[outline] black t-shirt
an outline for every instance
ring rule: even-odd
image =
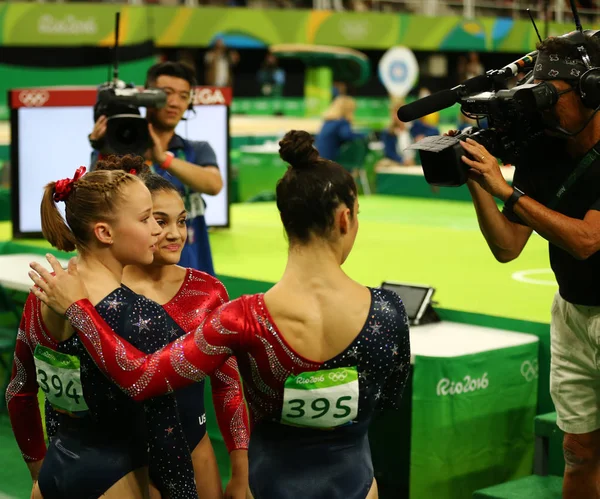
[[[579,163],[581,158],[575,160],[567,155],[564,140],[548,138],[538,145],[529,160],[523,162],[523,166],[516,167],[513,184],[530,197],[547,206],[553,201],[559,188]],[[559,293],[566,301],[576,304],[590,306],[600,306],[600,251],[585,260],[578,260],[562,249],[549,242],[550,263],[559,285]],[[600,159],[596,159],[569,189],[565,192],[556,206],[552,209],[569,217],[582,220],[589,210],[600,210]],[[504,209],[503,213],[510,221],[526,225],[512,210]]]

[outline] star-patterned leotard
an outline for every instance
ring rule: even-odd
[[[191,457],[179,419],[175,398],[171,395],[147,402],[141,405],[133,403],[98,370],[76,335],[61,343],[55,343],[42,321],[40,301],[32,294],[27,299],[17,338],[12,379],[7,392],[7,402],[13,430],[24,457],[28,462],[45,458],[39,477],[39,486],[45,499],[64,497],[98,498],[117,481],[131,471],[149,465],[152,476],[164,498],[197,498]],[[146,352],[151,353],[169,342],[167,332],[170,328],[177,327],[160,306],[125,287],[121,287],[112,292],[97,305],[97,312],[120,334]],[[47,393],[59,382],[41,377],[34,354],[38,345],[77,358],[80,364],[81,395],[89,408],[84,413],[68,414],[63,411],[58,416],[58,429],[50,428],[49,434],[56,433],[46,453],[37,398],[38,387]]]
[[[377,407],[394,406],[398,401],[409,374],[410,352],[407,317],[401,300],[391,291],[371,289],[371,307],[365,324],[353,342],[340,354],[325,362],[314,362],[296,353],[278,330],[265,305],[263,295],[244,296],[220,307],[207,318],[203,326],[153,354],[145,355],[113,334],[88,300],[80,300],[67,309],[67,316],[100,369],[107,373],[124,391],[137,400],[145,400],[201,380],[234,354],[237,358],[251,417],[252,426],[249,453],[251,491],[256,499],[281,499],[296,498],[300,492],[305,498],[364,499],[372,483],[373,471],[367,437],[368,425]]]

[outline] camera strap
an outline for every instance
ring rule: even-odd
[[[548,208],[553,209],[558,205],[564,195],[577,181],[600,156],[600,142],[598,142],[582,159],[577,166],[562,184],[557,191],[553,198],[547,206]]]

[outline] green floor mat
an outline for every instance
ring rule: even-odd
[[[17,446],[10,424],[7,414],[0,414],[0,498],[4,499],[13,498],[29,498],[31,493],[32,483],[28,470]]]
[[[473,499],[562,499],[562,478],[553,476],[539,476],[533,475],[528,477],[503,484],[483,489],[474,493]]]

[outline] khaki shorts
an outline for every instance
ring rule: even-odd
[[[566,301],[557,292],[552,307],[551,336],[551,361],[550,390],[557,414],[557,423],[560,429],[567,433],[576,434],[588,433],[600,428],[600,307],[590,307],[572,304]]]

